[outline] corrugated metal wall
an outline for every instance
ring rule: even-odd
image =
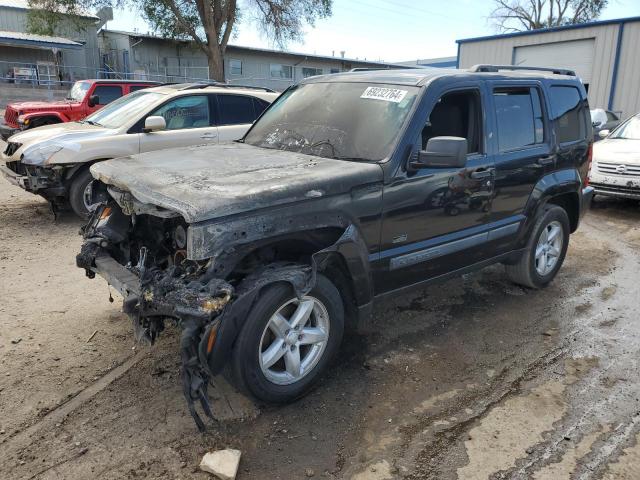
[[[622,110],[625,117],[640,112],[640,22],[634,22],[625,24],[623,35],[623,39],[620,52],[620,56],[614,100],[613,104],[614,110]]]
[[[519,46],[536,45],[582,39],[594,38],[594,59],[592,76],[589,88],[589,100],[592,107],[608,108],[618,35],[620,24],[608,24],[596,26],[519,36],[465,42],[460,44],[459,68],[468,68],[479,63],[500,64],[512,64],[515,47]],[[626,117],[640,110],[639,86],[640,80],[640,55],[637,50],[640,43],[640,22],[630,22],[625,25],[613,110],[622,111]]]

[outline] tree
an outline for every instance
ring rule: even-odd
[[[584,23],[598,18],[609,0],[494,0],[496,6],[490,16],[502,32],[509,32],[533,30],[544,28]]]
[[[138,8],[156,32],[171,38],[193,40],[197,46],[207,56],[210,77],[219,81],[224,81],[224,57],[229,40],[242,16],[246,14],[261,26],[263,33],[282,47],[289,41],[302,38],[305,24],[313,25],[316,19],[331,16],[332,0],[137,0],[29,0],[32,7],[32,18],[37,18],[39,26],[46,25],[46,20],[62,13],[76,14],[82,10],[90,10],[104,6],[127,7]]]

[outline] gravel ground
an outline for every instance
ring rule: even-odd
[[[73,263],[81,242],[77,232],[81,223],[68,214],[55,221],[44,201],[0,180],[0,442],[0,479],[211,478],[196,467],[206,451],[229,447],[243,450],[239,479],[353,478],[358,480],[527,478],[542,479],[640,479],[640,393],[638,301],[639,296],[640,207],[634,202],[599,201],[573,237],[567,260],[556,281],[544,291],[526,290],[507,282],[499,265],[393,300],[378,310],[367,334],[346,338],[339,359],[313,393],[292,405],[274,408],[252,403],[218,378],[212,396],[217,418],[204,436],[198,433],[186,410],[178,382],[177,333],[169,330],[154,347],[135,346],[129,321],[120,311],[118,297],[110,304],[108,288],[101,279],[89,280]]]

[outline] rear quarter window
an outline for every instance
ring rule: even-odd
[[[587,130],[585,113],[586,103],[581,97],[580,92],[577,87],[567,86],[552,86],[550,89],[550,96],[552,104],[552,110],[554,114],[555,126],[558,143],[565,143],[583,140],[587,139]]]

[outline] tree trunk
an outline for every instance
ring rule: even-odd
[[[219,49],[216,45],[210,46],[208,54],[207,53],[209,72],[209,78],[216,81],[221,82],[225,82],[224,63],[224,58]]]

